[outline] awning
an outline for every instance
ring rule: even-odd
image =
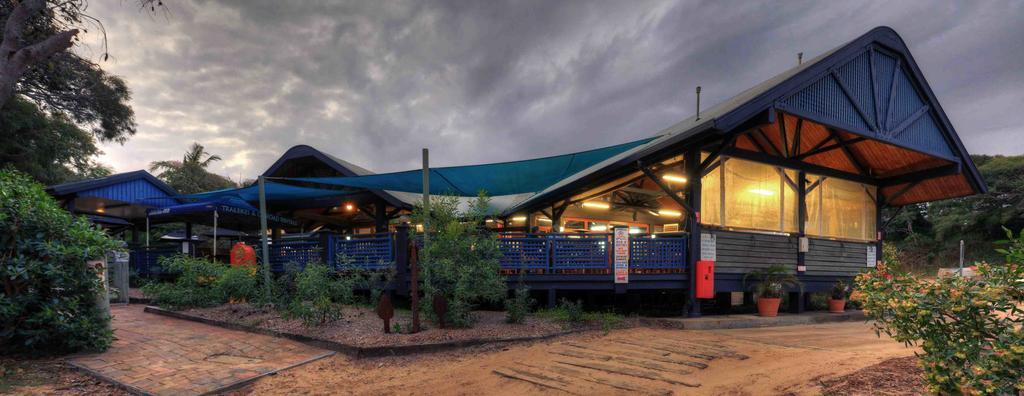
[[[475,197],[483,190],[488,196],[500,196],[539,192],[563,179],[606,159],[633,148],[649,142],[655,138],[648,138],[622,144],[585,151],[549,157],[518,161],[476,165],[430,168],[430,191],[434,194],[448,194],[466,197]],[[346,177],[321,177],[274,179],[284,183],[300,182],[315,185],[356,188],[414,193],[422,193],[422,169],[398,172]]]
[[[186,222],[214,226],[214,212],[217,216],[217,226],[235,230],[254,230],[260,228],[259,217],[260,211],[240,198],[229,196],[224,196],[208,201],[191,203],[156,209],[149,209],[148,214],[150,224],[156,224],[172,222]],[[267,215],[268,226],[298,226],[298,221],[271,214]]]
[[[302,199],[314,199],[338,197],[360,192],[354,189],[326,189],[306,187],[291,185],[269,181],[265,181],[265,193],[268,201],[282,201]],[[237,199],[243,202],[258,202],[259,198],[258,185],[253,185],[248,187],[218,190],[194,194],[180,195],[175,198],[190,201],[208,201],[225,197]]]

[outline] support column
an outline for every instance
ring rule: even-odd
[[[688,181],[687,185],[686,202],[693,212],[687,214],[687,221],[689,233],[689,241],[687,263],[689,278],[689,287],[687,293],[687,317],[701,317],[700,303],[696,296],[696,263],[700,258],[700,247],[701,229],[699,220],[701,204],[701,176],[699,167],[700,161],[700,152],[699,147],[692,147],[684,154],[684,164],[686,176]]]
[[[192,256],[193,251],[192,246],[192,241],[193,231],[191,223],[185,222],[185,232],[183,244],[183,252],[187,255]]]
[[[876,235],[876,265],[882,261],[883,255],[883,249],[884,231],[882,227],[882,211],[885,204],[885,200],[882,194],[881,188],[876,188],[876,217],[875,221]]]
[[[409,295],[408,281],[409,271],[410,273],[409,225],[405,223],[397,224],[394,238],[395,244],[394,243],[395,270],[394,285],[399,295]]]
[[[806,238],[806,228],[807,211],[806,200],[806,173],[800,170],[797,175],[797,192],[798,202],[797,206],[798,214],[797,220],[798,230],[798,241],[797,268],[798,274],[806,271],[806,253],[800,247],[802,240]]]
[[[375,232],[380,233],[388,232],[388,220],[386,204],[383,200],[378,200],[375,204]]]

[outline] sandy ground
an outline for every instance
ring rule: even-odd
[[[892,340],[877,337],[867,323],[841,323],[821,325],[711,331],[689,331],[636,328],[569,336],[534,344],[484,348],[431,355],[354,360],[338,356],[293,369],[262,380],[237,394],[484,394],[515,395],[544,393],[600,395],[611,394],[721,394],[744,395],[782,394],[821,394],[823,381],[840,377],[891,358],[911,356],[913,351]]]

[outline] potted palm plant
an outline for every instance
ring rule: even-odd
[[[787,286],[802,288],[802,285],[796,277],[788,271],[786,267],[782,265],[774,265],[760,270],[753,271],[745,275],[743,281],[745,285],[748,279],[754,278],[755,282],[752,288],[757,297],[756,301],[759,315],[766,317],[773,317],[777,316],[782,294]]]
[[[849,293],[850,289],[849,285],[845,282],[839,279],[832,287],[828,301],[829,313],[841,313],[845,312],[845,307],[846,299]]]

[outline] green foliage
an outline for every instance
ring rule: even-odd
[[[856,281],[865,312],[873,319],[876,332],[883,332],[900,342],[919,345],[924,352],[920,357],[930,391],[942,394],[1015,394],[1024,392],[1024,299],[1024,235],[1015,237],[1007,230],[1010,241],[1005,249],[997,250],[1006,257],[1006,264],[978,264],[978,276],[972,278],[950,277],[933,280],[894,270],[884,265],[871,272],[859,275]]]
[[[82,350],[105,350],[112,340],[108,318],[94,303],[102,288],[97,272],[86,265],[87,261],[101,258],[108,252],[117,248],[117,243],[82,217],[73,217],[46,194],[42,186],[23,173],[0,169],[0,281],[4,285],[0,300],[0,352],[66,353]]]
[[[353,282],[347,278],[333,276],[331,269],[322,263],[310,263],[295,277],[295,294],[287,312],[289,316],[301,319],[306,326],[313,326],[323,324],[337,320],[341,318],[344,304],[350,304],[353,300]]]
[[[746,274],[743,279],[745,285],[750,277],[757,279],[752,288],[757,296],[764,298],[780,298],[787,286],[792,287],[802,288],[802,285],[796,277],[783,265],[773,265],[760,270],[756,270]]]
[[[213,287],[221,298],[225,298],[229,301],[242,302],[252,300],[258,296],[260,290],[253,268],[243,267],[240,266],[227,268],[213,284]]]
[[[74,180],[106,176],[111,173],[110,169],[99,164],[94,160],[100,152],[93,135],[79,127],[62,114],[46,114],[33,103],[21,97],[14,97],[0,112],[0,165],[9,164],[48,186]]]
[[[451,196],[433,197],[429,215],[425,214],[421,207],[417,207],[413,216],[416,223],[423,223],[429,216],[429,242],[425,248],[420,250],[419,260],[424,294],[422,312],[433,315],[431,306],[434,294],[443,294],[448,302],[446,323],[458,327],[471,327],[474,321],[472,310],[479,303],[500,301],[506,292],[505,278],[499,273],[500,267],[498,260],[500,253],[496,236],[481,225],[489,209],[489,201],[482,192],[466,211],[459,211],[459,197]]]
[[[849,296],[850,292],[850,285],[846,282],[842,280],[838,280],[833,286],[830,291],[829,295],[831,299],[836,300],[845,300]]]
[[[588,312],[584,310],[581,301],[572,301],[563,298],[559,300],[559,305],[555,308],[538,310],[535,315],[539,318],[563,322],[567,326],[571,327],[586,324],[597,324],[606,330],[622,325],[624,318],[622,315],[611,312]]]
[[[531,297],[528,287],[523,286],[515,289],[513,297],[508,299],[505,302],[506,314],[506,321],[509,323],[521,324],[525,321],[526,317],[535,301]]]
[[[227,265],[215,262],[202,258],[195,258],[180,254],[160,258],[159,263],[162,268],[178,274],[176,280],[171,283],[153,283],[143,286],[142,291],[148,296],[152,298],[155,304],[172,309],[179,309],[191,307],[204,307],[215,306],[226,302],[227,298],[222,289],[215,286],[228,269]]]
[[[198,143],[193,143],[180,161],[155,161],[150,164],[150,171],[159,172],[157,175],[180,193],[187,194],[236,187],[235,183],[224,177],[208,172],[207,169],[213,162],[221,160],[220,156],[211,154],[205,151],[204,147]]]

